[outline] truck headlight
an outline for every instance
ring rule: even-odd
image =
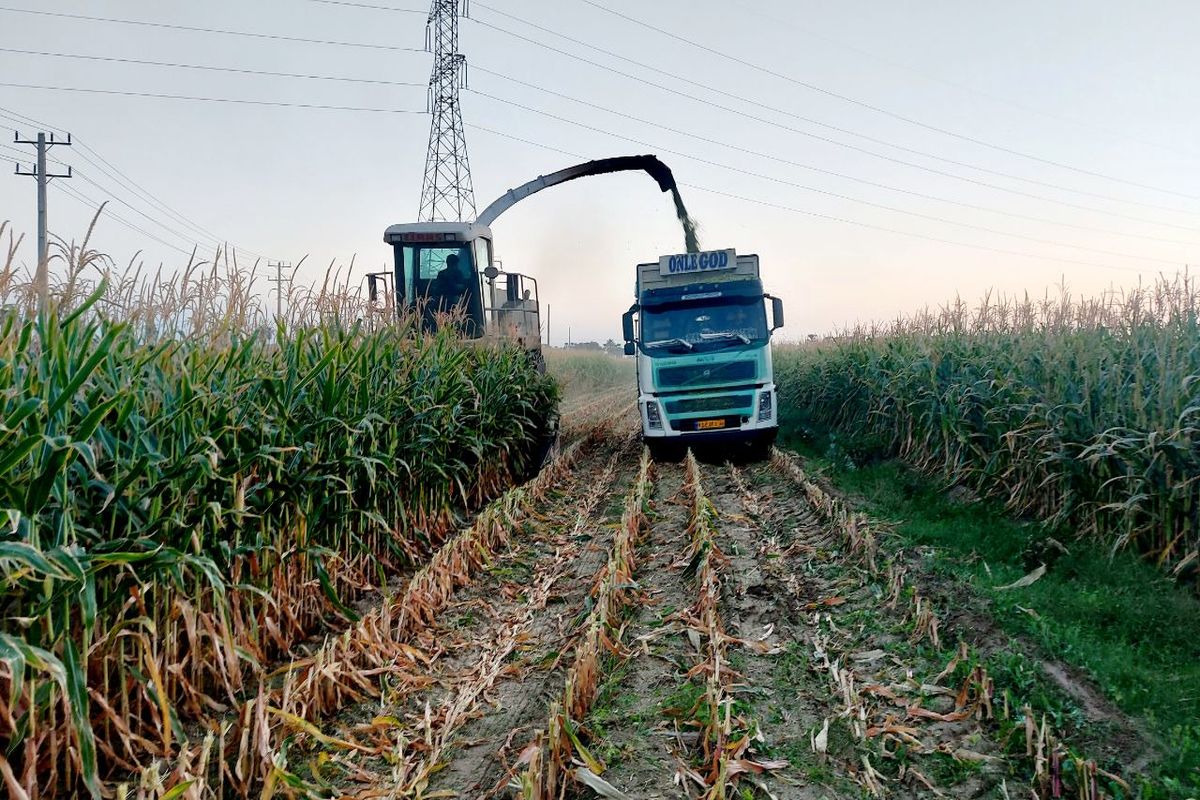
[[[758,420],[761,422],[769,421],[772,417],[774,412],[773,405],[773,392],[767,391],[760,394],[759,399]]]
[[[663,425],[659,406],[656,401],[647,401],[646,406],[646,416],[649,429],[662,429]]]

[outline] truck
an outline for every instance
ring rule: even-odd
[[[770,345],[771,334],[784,325],[783,301],[764,292],[757,255],[739,255],[732,249],[663,256],[656,262],[638,264],[634,303],[622,318],[626,355],[636,356],[638,397],[643,439],[656,460],[678,460],[689,447],[721,446],[727,456],[756,461],[766,457],[778,433],[777,402]],[[771,321],[768,325],[766,302],[771,304]]]

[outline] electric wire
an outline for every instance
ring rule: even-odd
[[[132,65],[219,72],[260,76],[355,83],[391,86],[416,87],[427,88],[427,81],[422,83],[353,77],[261,70],[223,66],[149,60],[120,57],[0,47],[0,52],[16,54]]]
[[[316,110],[425,115],[428,111],[421,109],[406,109],[371,107],[345,106],[322,104],[215,97],[118,90],[83,87],[73,87],[0,82],[0,86],[12,88],[97,94],[130,97],[221,103]]]
[[[0,150],[7,151],[6,159],[11,158],[22,163],[36,163],[36,154],[8,144],[0,144]],[[64,162],[47,155],[47,162],[59,166],[69,166]]]
[[[869,223],[858,220],[815,212],[726,192],[701,185],[683,182],[679,186],[791,213],[927,241],[1035,260],[1061,263],[1141,274],[1152,272],[1152,270],[1044,255],[943,238]],[[469,122],[468,128],[575,158],[588,158],[583,155]]]
[[[76,170],[73,176],[80,179],[106,194],[110,195],[111,199],[165,231],[169,234],[185,242],[213,247],[219,247],[223,244],[218,238],[199,242],[195,237],[182,232],[178,229],[169,225],[139,209],[106,187],[95,181],[84,172]]]
[[[1178,214],[1196,215],[1194,211],[1084,190],[953,159],[824,122],[708,85],[627,57],[506,12],[498,10],[476,0],[476,6],[608,56],[705,91],[828,130],[932,160],[985,174],[1087,197]],[[740,109],[722,105],[711,100],[638,76],[472,16],[472,22],[502,34],[619,76],[643,86],[648,86],[710,107],[735,113],[747,119],[841,148],[929,173],[1007,193],[1073,208],[1112,215],[1133,221],[1161,224],[1186,230],[1192,229],[1039,195],[960,175],[874,151],[864,147],[790,126]]]
[[[77,140],[78,154],[87,162],[115,183],[174,219],[186,227],[216,243],[229,243],[225,238],[200,225],[158,198],[132,179],[91,147],[86,142]],[[267,257],[251,250],[233,245],[236,251],[260,258]]]
[[[817,188],[774,176],[754,172],[727,164],[644,141],[517,102],[474,89],[469,89],[472,94],[570,125],[690,160],[760,180],[815,193],[879,209],[962,228],[1044,244],[1106,255],[1173,265],[1179,265],[1178,261],[1131,254],[1029,236],[909,210]]]
[[[1055,225],[1095,233],[1110,234],[1195,247],[1200,246],[1200,242],[1179,240],[1070,223],[971,203],[882,183],[740,146],[726,141],[714,139],[659,123],[605,106],[597,104],[495,71],[475,64],[474,70],[562,99],[616,116],[702,142],[727,148],[756,157],[885,190],[983,212],[991,213],[1044,224]]]
[[[227,240],[198,224],[156,197],[105,158],[85,141],[74,136],[72,153],[78,156],[120,186],[171,216],[187,227],[195,230],[213,242],[221,243]],[[41,129],[55,129],[66,135],[66,131],[19,113],[11,109],[0,107],[0,118],[23,121]],[[260,258],[267,257],[248,249],[238,247],[230,243],[236,251]],[[48,161],[61,166],[68,166],[65,162],[48,156]],[[181,236],[184,240],[191,241],[191,236]],[[110,190],[100,187],[103,191],[111,193]],[[93,182],[89,177],[84,179]]]
[[[114,213],[105,208],[104,213],[122,225],[164,246],[189,257],[193,255],[195,250],[189,251],[167,241]],[[103,204],[89,197],[83,193],[65,184],[53,184],[57,189],[78,202],[97,211],[101,209]],[[198,243],[195,249],[199,249]]]
[[[201,33],[242,37],[266,40],[400,52],[426,53],[425,48],[413,48],[375,43],[317,39],[287,35],[224,29],[189,26],[177,24],[120,18],[95,16],[61,12],[0,6],[0,12],[33,15],[82,21],[116,24]]]
[[[721,0],[739,7],[748,13],[798,32],[805,36],[870,59],[890,68],[905,71],[927,82],[947,86],[965,94],[977,96],[998,104],[1006,105],[1027,114],[1041,117],[1096,132],[1109,137],[1168,151],[1195,160],[1198,155],[1161,142],[1141,138],[1097,124],[1033,107],[1011,98],[990,92],[969,84],[949,79],[941,75],[887,57],[876,52],[824,34],[798,24],[794,21],[766,13],[753,4],[739,0]]]
[[[428,10],[398,8],[396,7],[378,5],[359,2],[352,2],[349,0],[306,0],[306,2],[316,3],[334,6],[342,6],[363,9],[386,11],[390,12],[416,14],[426,16],[430,15]]]
[[[21,125],[31,126],[47,132],[51,132],[68,137],[69,133],[64,129],[56,127],[6,108],[0,107],[0,117]],[[14,131],[18,130],[13,128]]]
[[[1118,177],[1034,155],[925,122],[843,94],[730,54],[724,48],[710,47],[622,12],[609,8],[594,0],[578,0],[583,3],[596,9],[695,48],[769,76],[791,83],[821,94],[921,128],[976,145],[1068,171],[1143,189],[1193,200],[1200,200],[1200,196],[1147,184]]]

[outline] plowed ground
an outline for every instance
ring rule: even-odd
[[[929,797],[1029,797],[1031,789],[1052,795],[1053,785],[1032,780],[1052,767],[1053,733],[1008,704],[986,672],[987,630],[952,628],[953,612],[925,599],[919,569],[903,554],[886,552],[886,534],[865,524],[851,532],[785,464],[799,464],[787,453],[770,462],[739,467],[704,459],[693,469],[713,511],[710,567],[717,585],[716,635],[698,625],[701,575],[693,549],[697,503],[686,464],[654,464],[641,538],[636,542],[632,581],[620,589],[631,601],[605,633],[606,649],[585,716],[572,720],[568,761],[556,765],[555,797],[710,798]],[[549,797],[522,780],[546,744],[550,710],[560,697],[605,571],[629,493],[635,492],[642,449],[628,395],[614,392],[597,401],[569,404],[563,419],[564,450],[576,446],[574,466],[523,514],[513,516],[508,542],[411,643],[413,665],[408,679],[390,677],[379,701],[351,707],[320,725],[323,738],[301,734],[293,741],[292,763],[305,762],[304,777],[343,797]],[[721,699],[715,711],[706,704],[714,691]]]

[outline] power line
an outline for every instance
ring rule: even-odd
[[[964,93],[978,96],[993,102],[1009,106],[1025,113],[1092,130],[1107,136],[1161,149],[1192,159],[1197,158],[1196,154],[1160,142],[1144,139],[1089,122],[1054,113],[1026,105],[1011,98],[989,92],[963,82],[958,82],[908,64],[890,59],[874,51],[823,34],[797,24],[793,21],[763,12],[753,4],[739,0],[733,0],[733,4],[774,24],[787,27],[809,37],[825,43],[857,54],[892,68],[908,72],[927,82],[948,86]]]
[[[471,90],[473,94],[558,121],[635,144],[750,177],[892,212],[977,231],[1020,239],[1037,243],[1120,257],[1170,264],[1179,263],[1174,261],[1106,250],[1024,235],[908,210],[809,186],[769,175],[754,172],[723,163],[664,147],[542,110],[476,90]]]
[[[105,213],[115,221],[132,230],[164,246],[190,257],[195,251],[189,251],[162,239],[146,230],[116,214],[105,209]],[[68,186],[63,185],[57,187],[70,197],[83,205],[92,207],[99,211],[103,204]],[[197,243],[196,248],[200,248]]]
[[[928,241],[1035,260],[1055,262],[1142,274],[1151,271],[1117,265],[1048,256],[948,239],[872,224],[849,218],[835,216],[733,194],[701,185],[681,182],[680,187],[692,189],[740,201],[759,205],[815,218]],[[587,158],[583,155],[472,123],[469,127],[479,131],[575,158]]]
[[[0,51],[15,54],[116,63],[130,65],[149,66],[274,77],[409,87],[426,87],[426,83],[409,82],[378,79],[260,70],[242,68],[149,60],[86,54],[31,50],[4,47],[0,47]]]
[[[85,142],[77,140],[81,155],[86,161],[120,186],[176,220],[188,228],[218,243],[226,243],[226,239],[201,226],[156,197],[93,149]],[[266,258],[262,254],[234,245],[235,250],[260,258]]]
[[[43,122],[8,109],[0,108],[0,118],[4,118],[23,126],[29,126],[53,132],[62,135],[67,135],[67,130],[47,124]]]
[[[348,0],[305,0],[308,2],[318,3],[327,5],[351,7],[363,9],[376,10],[400,13],[418,14],[423,16],[427,16],[429,12],[427,10],[399,8],[358,2],[351,2]]]
[[[636,122],[709,144],[714,144],[756,157],[885,190],[974,210],[1046,224],[1055,225],[1096,233],[1112,234],[1161,242],[1191,246],[1200,246],[1200,242],[1186,241],[1098,228],[1070,223],[989,207],[894,186],[827,169],[814,165],[747,148],[725,141],[710,138],[691,132],[658,123],[608,107],[597,104],[476,65],[476,70],[546,94]]]
[[[1041,255],[1037,254],[942,238],[864,222],[848,218],[829,215],[730,193],[695,184],[681,183],[680,186],[736,200],[807,216],[905,236],[935,242],[1030,259],[1056,262],[1142,274],[1152,271],[1131,267]]]
[[[1113,176],[1041,157],[924,122],[851,97],[738,57],[727,52],[725,48],[708,46],[613,9],[608,8],[593,0],[579,0],[587,5],[641,27],[766,75],[780,79],[813,91],[903,122],[950,137],[1054,167],[1130,186],[1193,200],[1200,200],[1200,196],[1154,186]]]
[[[127,208],[168,233],[185,242],[200,244],[195,237],[186,234],[137,208],[83,173],[75,172],[76,176],[103,192],[111,195],[111,198]],[[222,242],[218,239],[203,243],[213,246],[221,246]]]
[[[157,208],[163,211],[187,227],[192,229],[216,243],[227,242],[224,238],[201,226],[156,197],[109,161],[86,142],[77,137],[73,140],[76,147],[75,152],[89,164],[118,185]],[[23,119],[45,128],[52,127],[7,108],[0,107],[0,117],[11,119]],[[260,258],[266,258],[262,254],[232,245],[236,251]],[[86,180],[96,185],[103,191],[109,192],[91,179],[81,175]],[[191,241],[192,237],[173,232],[185,241]],[[150,216],[138,210],[138,213],[154,221]],[[127,202],[120,200],[123,204],[132,208]],[[65,166],[60,160],[53,162]],[[156,221],[160,227],[169,228]]]
[[[7,151],[7,157],[23,162],[32,162],[30,154],[26,152],[7,144],[0,143],[0,150]],[[66,162],[46,156],[47,162],[60,166],[67,166]],[[78,139],[73,144],[78,145]],[[16,131],[16,128],[10,130]]]
[[[0,86],[26,89],[98,94],[145,98],[252,105],[319,110],[423,115],[429,113],[422,109],[407,109],[343,106],[319,104],[199,96],[75,87],[54,86],[0,82]]]
[[[410,48],[383,44],[333,40],[327,40],[257,32],[188,26],[176,24],[119,18],[94,16],[68,13],[0,6],[0,12],[34,15],[82,21],[108,23],[201,33],[234,36],[277,41],[402,52],[426,53],[423,48]]]
[[[476,0],[475,6],[511,19],[567,41],[702,90],[821,128],[914,155],[981,173],[1078,195],[1178,214],[1193,214],[1197,212],[1079,189],[965,162],[907,146],[818,120],[717,88],[599,47],[506,12],[500,11]],[[747,119],[868,156],[933,174],[1015,195],[1083,210],[1109,214],[1133,221],[1160,224],[1150,220],[1047,197],[956,174],[874,151],[864,147],[797,128],[658,83],[507,29],[472,16],[472,22],[500,33],[619,76],[643,86],[648,86],[710,107],[735,113]],[[1182,226],[1167,225],[1187,230],[1192,230]]]

